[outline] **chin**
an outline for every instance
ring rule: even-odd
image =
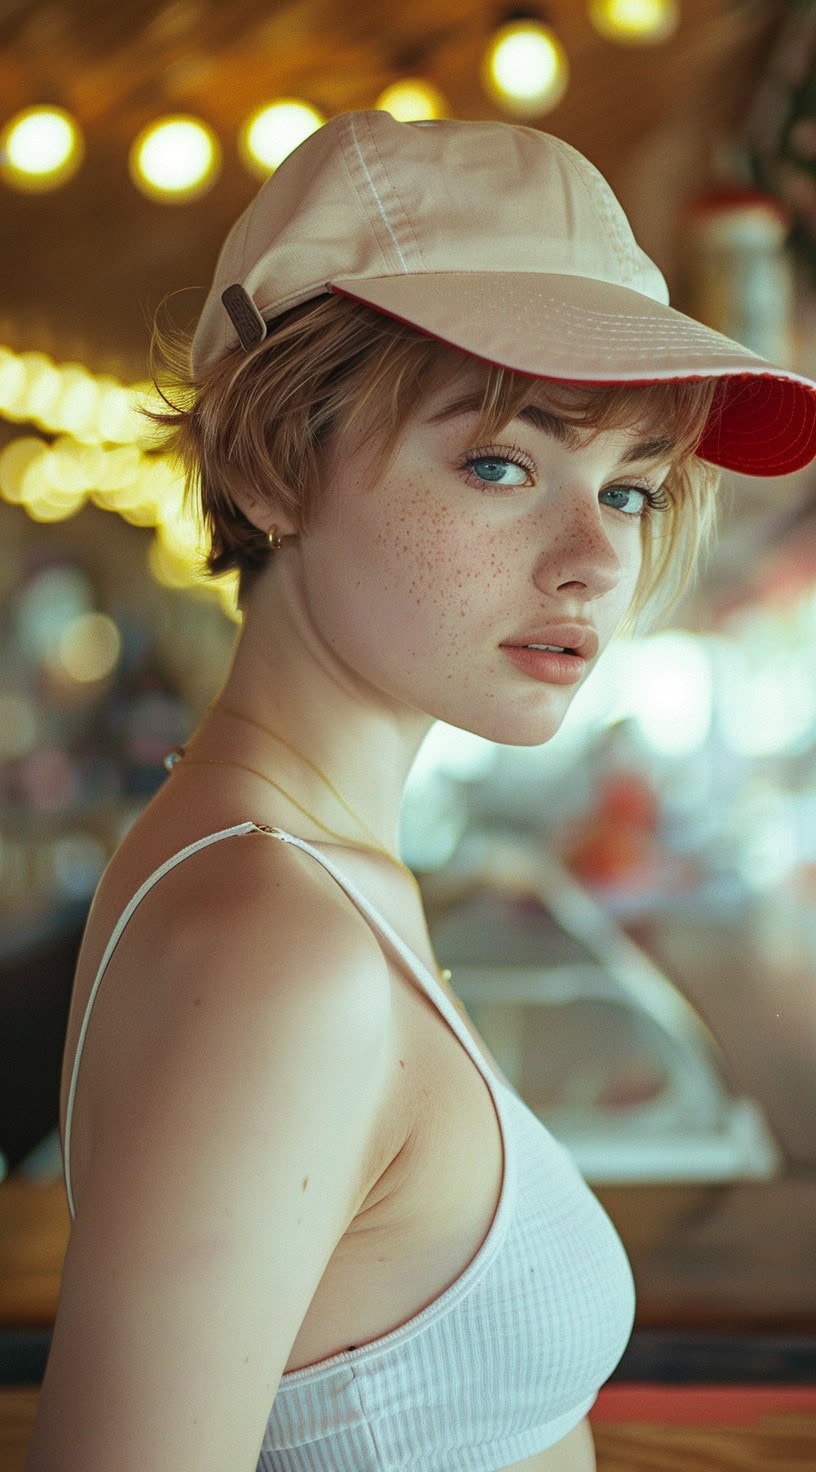
[[[491,716],[481,715],[479,719],[465,717],[457,719],[441,715],[437,717],[496,744],[512,746],[533,747],[545,744],[556,736],[562,724],[564,712],[542,709],[539,704],[539,709],[523,712],[509,710],[497,711]]]

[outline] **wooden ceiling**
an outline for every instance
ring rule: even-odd
[[[73,111],[85,133],[87,154],[79,172],[63,189],[29,196],[0,183],[0,341],[17,350],[36,349],[132,380],[144,378],[152,314],[167,293],[182,291],[172,306],[175,320],[193,320],[201,306],[223,236],[259,186],[240,163],[235,141],[240,124],[254,107],[280,96],[304,98],[327,115],[372,106],[383,88],[403,75],[424,74],[444,92],[450,117],[503,117],[482,92],[478,78],[480,56],[507,9],[486,0],[357,0],[345,5],[329,0],[70,0],[0,0],[0,123],[28,104],[51,102]],[[562,38],[571,66],[570,86],[558,107],[535,122],[578,147],[603,171],[619,194],[642,243],[672,280],[676,213],[682,199],[707,180],[712,138],[740,123],[785,4],[779,0],[680,0],[681,22],[671,41],[652,47],[621,46],[602,39],[589,21],[585,0],[553,0],[544,14]],[[223,169],[213,189],[193,203],[165,204],[146,199],[130,180],[126,158],[134,136],[150,120],[171,110],[195,113],[213,125],[224,147]]]

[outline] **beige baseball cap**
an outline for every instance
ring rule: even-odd
[[[603,385],[708,378],[721,380],[697,454],[715,464],[757,477],[792,473],[816,457],[816,383],[749,350],[670,306],[666,280],[638,245],[621,205],[601,173],[569,143],[531,127],[499,121],[445,120],[399,122],[383,109],[343,113],[326,122],[286,157],[233,226],[222,249],[192,344],[192,368],[196,376],[239,342],[247,353],[261,346],[272,318],[327,291],[351,297],[476,357],[539,378]]]

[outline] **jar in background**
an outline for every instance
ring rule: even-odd
[[[786,243],[792,221],[776,197],[750,189],[725,189],[701,194],[688,206],[682,227],[684,241],[683,310],[753,351],[782,366],[794,367],[796,354],[793,262]]]

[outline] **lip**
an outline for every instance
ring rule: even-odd
[[[599,649],[599,639],[594,627],[586,624],[565,624],[532,630],[505,642],[499,647],[520,648],[533,644],[558,646],[574,651],[588,662],[597,656]]]
[[[549,685],[576,685],[582,680],[587,668],[587,663],[581,656],[574,654],[559,654],[513,646],[502,646],[508,658],[525,676]]]

